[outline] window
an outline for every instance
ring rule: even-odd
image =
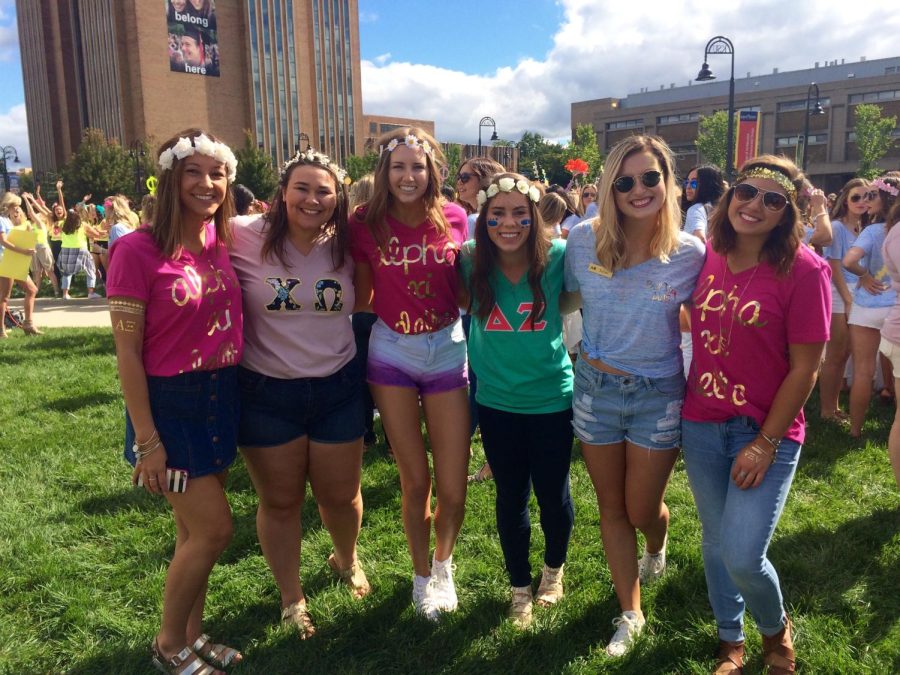
[[[852,131],[847,133],[847,142],[856,142],[856,132]],[[891,138],[900,138],[900,128],[895,128],[891,133]]]
[[[662,125],[679,123],[694,122],[699,120],[699,112],[691,112],[689,113],[685,113],[660,116],[656,118],[657,125]]]
[[[868,103],[900,99],[900,90],[884,90],[886,91],[871,92],[860,94],[853,94],[849,96],[849,104]]]
[[[806,109],[807,99],[799,100],[777,103],[777,112],[781,113]],[[820,97],[818,100],[820,104],[823,108],[827,108],[831,106],[830,97]],[[813,109],[815,105],[815,99],[810,97],[809,101],[810,109]]]
[[[637,128],[641,128],[644,126],[643,119],[634,119],[630,120],[625,120],[606,123],[606,130],[610,131],[615,130]]]
[[[792,147],[802,145],[802,135],[793,135],[791,136],[776,137],[776,148]],[[808,139],[809,145],[823,145],[827,143],[828,138],[828,134],[809,134]]]

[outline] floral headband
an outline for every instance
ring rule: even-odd
[[[510,177],[504,177],[488,186],[487,190],[480,190],[477,195],[477,201],[479,208],[483,206],[487,200],[494,197],[500,192],[510,193],[515,189],[532,200],[532,202],[538,203],[541,197],[540,191],[535,186],[530,184],[527,180],[523,179],[516,180]]]
[[[230,148],[223,143],[211,140],[208,136],[202,133],[192,139],[187,137],[180,137],[175,145],[167,149],[160,154],[158,161],[160,168],[164,170],[171,170],[176,159],[181,160],[196,153],[205,155],[225,164],[228,182],[233,183],[236,178],[237,159]]]
[[[280,174],[281,179],[298,163],[302,161],[318,164],[335,174],[340,184],[349,185],[351,182],[345,170],[335,163],[326,155],[311,148],[307,148],[305,151],[296,153],[292,158],[283,164]]]
[[[742,182],[750,178],[762,178],[772,180],[777,183],[786,191],[792,200],[796,200],[797,191],[795,186],[785,174],[765,167],[756,166],[740,174],[736,179],[736,183]]]
[[[881,178],[876,178],[871,184],[872,186],[889,194],[894,197],[898,196],[900,193],[900,189],[888,183]]]
[[[409,134],[402,141],[405,146],[414,150],[421,147],[425,153],[433,156],[433,149],[430,143],[426,140],[420,139],[413,134]],[[385,146],[383,145],[379,146],[379,157],[384,151],[393,152],[401,143],[400,139],[394,138]]]

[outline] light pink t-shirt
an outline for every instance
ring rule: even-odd
[[[900,228],[895,225],[888,231],[882,246],[882,256],[891,280],[892,287],[897,293],[895,304],[891,307],[882,327],[881,332],[882,336],[893,343],[900,345]]]
[[[110,264],[106,288],[108,297],[123,296],[142,300],[146,306],[143,352],[145,374],[153,376],[171,376],[195,370],[212,370],[238,364],[243,350],[241,297],[240,289],[225,247],[216,245],[215,225],[211,222],[206,225],[206,243],[203,251],[196,255],[184,249],[176,259],[164,259],[146,227],[115,241],[110,250]]]
[[[408,227],[387,215],[386,221],[389,231],[386,251],[380,250],[363,219],[363,212],[359,211],[350,218],[353,257],[356,261],[370,263],[373,273],[374,295],[374,310],[378,317],[397,333],[414,334],[435,332],[453,323],[459,316],[457,301],[458,276],[456,263],[460,248],[467,235],[467,219],[465,211],[456,204],[448,203],[443,206],[443,213],[451,225],[450,238],[440,234],[432,223],[427,220],[415,227]]]
[[[789,275],[778,277],[774,268],[764,263],[736,274],[726,270],[725,259],[708,244],[706,261],[699,277],[692,301],[691,319],[693,354],[683,412],[684,419],[697,422],[723,422],[732,417],[749,416],[761,425],[768,414],[775,396],[790,369],[789,344],[826,343],[829,337],[831,298],[829,265],[805,246],[800,246]],[[804,414],[802,408],[784,436],[801,444],[805,435]]]
[[[355,301],[353,282],[354,263],[350,255],[345,253],[343,267],[334,271],[330,239],[320,242],[305,256],[286,240],[284,252],[286,266],[274,254],[263,260],[260,256],[267,224],[261,216],[234,218],[231,257],[243,294],[245,348],[241,366],[268,376],[284,379],[323,377],[334,374],[354,358],[356,350],[350,317]]]

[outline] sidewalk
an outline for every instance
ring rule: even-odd
[[[110,321],[107,302],[106,298],[90,300],[84,298],[67,300],[52,298],[38,298],[35,302],[35,310],[34,321],[36,326],[41,329],[48,328],[100,327],[110,328]],[[23,298],[9,300],[10,309],[23,309]]]

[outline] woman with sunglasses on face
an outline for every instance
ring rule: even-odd
[[[708,217],[718,200],[724,192],[723,174],[719,168],[713,165],[699,165],[690,170],[683,186],[684,190],[682,201],[686,208],[684,224],[684,231],[697,237],[702,241],[706,241],[706,233]]]
[[[681,411],[684,389],[678,318],[681,305],[691,296],[704,260],[703,244],[696,238],[680,231],[681,222],[671,150],[657,137],[633,136],[618,143],[610,152],[598,193],[600,208],[598,218],[575,226],[568,238],[565,265],[567,291],[580,291],[583,301],[583,341],[575,369],[573,420],[575,435],[581,440],[585,463],[596,492],[601,518],[602,540],[622,614],[613,621],[616,629],[606,651],[616,657],[625,653],[644,626],[639,585],[659,578],[664,572],[669,512],[662,498],[681,444]],[[645,536],[644,554],[639,563],[636,556],[638,528]]]
[[[794,672],[791,624],[785,612],[777,574],[766,553],[789,492],[804,438],[804,405],[814,385],[819,362],[828,334],[830,302],[830,269],[824,261],[802,243],[803,227],[796,199],[804,181],[798,168],[786,158],[763,155],[748,161],[710,221],[707,257],[691,309],[694,353],[683,413],[684,460],[702,527],[702,547],[709,598],[718,628],[719,646],[716,674],[741,673],[744,650],[743,615],[748,606],[763,637],[764,660],[769,673],[781,675]]]
[[[596,215],[597,187],[596,183],[587,183],[580,188],[579,197],[578,210],[581,216],[588,218]],[[593,213],[589,215],[589,209]],[[595,206],[591,210],[591,205]]]
[[[858,276],[848,320],[851,348],[853,359],[853,378],[850,395],[850,436],[860,438],[871,398],[882,325],[896,298],[882,255],[882,247],[886,234],[885,217],[900,193],[900,178],[887,175],[873,180],[867,194],[869,226],[864,229],[844,256],[842,264],[850,272]],[[885,375],[881,397],[889,402],[893,399],[890,363],[883,359],[882,371]]]
[[[832,303],[829,340],[819,378],[820,416],[824,419],[845,423],[849,422],[849,415],[839,408],[839,397],[850,352],[850,338],[847,320],[849,311],[852,306],[852,293],[858,281],[857,276],[842,266],[843,258],[853,245],[867,222],[867,203],[866,196],[869,191],[868,181],[862,178],[853,178],[845,184],[836,200],[831,213],[832,243],[823,250],[832,271]]]
[[[477,200],[477,194],[495,174],[503,172],[505,167],[488,157],[475,157],[464,162],[460,167],[455,178],[457,195],[457,201],[466,211],[468,218],[469,229],[474,231],[474,224],[479,212]]]

